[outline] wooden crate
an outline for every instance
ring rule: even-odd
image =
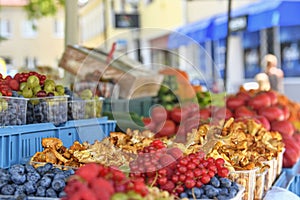
[[[106,63],[107,55],[108,54],[104,52],[97,49],[89,49],[84,47],[74,46],[68,45],[60,61],[59,66],[74,75],[79,80],[84,80],[87,74],[95,73],[99,73],[99,76],[104,79],[111,79],[120,86],[120,92],[119,96],[126,99],[133,98],[152,96],[156,96],[160,88],[160,86],[163,80],[163,75],[151,71],[146,69],[142,68],[142,64],[132,60],[127,57],[123,56],[117,59],[112,59],[111,63]]]

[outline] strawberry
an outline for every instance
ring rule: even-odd
[[[75,174],[81,177],[87,181],[89,183],[98,176],[99,172],[99,165],[95,163],[90,163],[88,164],[84,165],[86,166],[81,167],[77,170]]]
[[[162,166],[164,167],[169,165],[175,162],[176,162],[174,158],[170,155],[168,154],[164,154],[166,155],[162,155],[162,157],[160,157],[159,161]]]
[[[178,148],[176,147],[174,147],[170,149],[166,152],[173,157],[173,158],[177,160],[178,159],[182,157],[183,155],[182,151]]]
[[[11,89],[17,91],[19,91],[19,84],[17,80],[13,79],[11,79],[8,84]]]

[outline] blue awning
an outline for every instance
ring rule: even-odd
[[[236,17],[246,15],[248,15],[248,22],[247,31],[251,32],[276,26],[288,26],[299,25],[300,23],[299,13],[300,9],[300,0],[262,0],[262,1],[248,5],[242,8],[237,9],[232,11],[231,16]],[[227,34],[227,14],[222,14],[215,18],[212,27],[212,40],[218,39],[225,38]]]
[[[187,45],[191,43],[200,43],[210,39],[211,31],[212,17],[211,19],[207,19],[199,21],[180,27],[177,29],[171,34],[170,35],[168,39],[168,48],[173,49],[183,45]]]

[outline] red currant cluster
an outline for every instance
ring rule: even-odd
[[[156,186],[163,190],[165,190],[177,196],[187,188],[200,187],[210,182],[211,178],[217,175],[220,177],[228,177],[229,171],[224,165],[224,160],[220,158],[216,159],[210,158],[205,159],[205,152],[200,152],[191,154],[184,156],[180,149],[176,148],[167,149],[165,145],[160,140],[156,140],[148,146],[144,148],[142,152],[140,152],[138,158],[130,163],[131,177],[142,177],[148,185]]]
[[[114,194],[119,193],[126,193],[132,191],[141,196],[145,196],[149,193],[147,187],[145,184],[143,179],[135,179],[129,178],[122,172],[115,168],[111,168],[98,164],[94,163],[90,163],[85,165],[81,167],[76,171],[75,176],[72,176],[66,185],[65,190],[67,197],[62,199],[65,200],[86,199],[91,200],[98,200],[101,196],[101,199],[111,199]]]

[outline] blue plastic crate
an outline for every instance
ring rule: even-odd
[[[87,119],[80,120],[76,120],[68,121],[64,126],[58,127],[58,138],[62,140],[64,146],[69,147],[73,144],[74,141],[85,142],[94,143],[95,140],[101,141],[102,140],[106,137],[108,137],[110,132],[114,131],[116,127],[116,121],[110,120],[108,120],[106,116],[101,118]]]
[[[65,147],[70,147],[73,143],[75,141],[83,142],[86,141],[93,143],[95,139],[100,141],[104,138],[108,136],[110,132],[114,131],[116,126],[116,121],[108,120],[106,116],[102,118],[100,118],[81,120],[77,120],[69,121],[62,126],[57,127],[50,123],[31,124],[29,125],[4,127],[0,128],[0,168],[7,168],[14,164],[23,163],[28,162],[31,157],[37,152],[43,151],[42,147],[41,142],[43,138],[55,137],[61,139]]]
[[[289,183],[287,187],[288,190],[296,194],[300,197],[300,175],[297,175],[293,177]]]
[[[283,168],[283,172],[284,170],[287,174],[294,175],[300,174],[300,160],[299,158],[298,162],[296,162],[292,168]]]
[[[274,184],[272,185],[283,188],[287,188],[288,185],[290,181],[293,177],[293,175],[292,174],[285,171],[282,171],[282,172],[276,180]]]
[[[42,138],[57,137],[56,132],[57,132],[55,126],[51,123],[46,123],[42,124],[28,125],[18,126],[14,126],[4,127],[0,128],[0,168],[7,168],[14,164],[23,163],[27,162],[30,158],[32,156],[37,152],[42,150],[42,146],[41,144]]]

